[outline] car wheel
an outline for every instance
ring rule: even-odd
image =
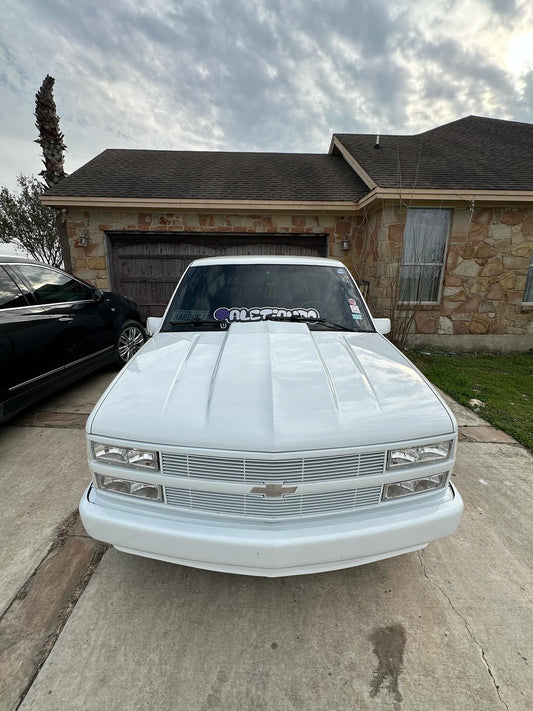
[[[117,363],[122,366],[128,362],[144,343],[146,339],[146,334],[142,325],[135,321],[129,320],[123,323],[119,332],[117,340],[116,353]]]

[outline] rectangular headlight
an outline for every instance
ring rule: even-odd
[[[93,453],[96,460],[107,463],[123,465],[155,471],[159,469],[157,452],[134,448],[128,448],[107,444],[94,442],[92,445]]]
[[[448,472],[436,474],[420,478],[391,483],[384,486],[382,498],[384,501],[419,493],[423,493],[429,491],[442,488],[445,486],[447,480]]]
[[[419,446],[395,449],[389,450],[387,460],[387,468],[389,469],[431,463],[443,460],[449,457],[452,445],[452,440]]]
[[[160,486],[149,483],[133,481],[101,474],[96,474],[97,485],[100,489],[117,493],[125,494],[155,501],[162,501],[162,490]]]

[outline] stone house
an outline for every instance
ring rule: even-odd
[[[366,291],[374,315],[389,316],[408,327],[410,343],[447,350],[526,350],[533,346],[533,125],[471,116],[413,136],[334,134],[328,154],[244,153],[128,150],[106,150],[44,195],[42,202],[63,211],[67,225],[74,273],[97,286],[121,291],[138,301],[145,315],[159,315],[184,269],[193,258],[218,254],[291,254],[328,255],[343,260]]]

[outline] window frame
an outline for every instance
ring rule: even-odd
[[[530,307],[533,306],[533,253],[532,253],[529,265],[526,272],[526,283],[524,287],[524,291],[523,296],[522,305]],[[531,292],[531,297],[529,301],[526,298],[528,291],[528,287]]]
[[[399,276],[398,305],[407,306],[414,304],[421,306],[437,305],[442,303],[443,286],[449,241],[451,233],[454,215],[454,209],[450,207],[436,207],[414,206],[408,208],[406,219],[404,224],[404,228],[402,248],[402,260],[399,265],[400,271]],[[405,240],[407,221],[410,213],[416,210],[422,210],[440,212],[445,211],[449,214],[449,218],[444,243],[442,262],[404,262]],[[440,273],[438,290],[436,300],[410,300],[400,299],[402,275],[401,274],[403,267],[430,267],[433,266],[440,266]]]

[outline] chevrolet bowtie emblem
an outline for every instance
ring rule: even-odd
[[[250,493],[261,494],[266,497],[281,497],[285,494],[291,494],[295,492],[297,488],[296,486],[290,486],[284,487],[282,483],[272,483],[261,486],[263,487],[257,486],[252,488]]]

